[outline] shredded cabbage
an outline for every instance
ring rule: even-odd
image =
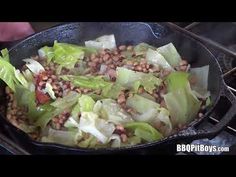
[[[73,68],[77,61],[84,58],[84,51],[79,46],[71,44],[63,43],[59,43],[56,41],[55,40],[53,48],[54,52],[54,56],[53,61],[61,66],[69,69]]]
[[[150,49],[148,49],[146,55],[147,60],[149,63],[154,65],[155,66],[161,66],[163,68],[173,70],[173,68],[171,66],[161,54],[154,50]]]
[[[15,69],[11,64],[4,60],[0,59],[0,79],[4,81],[10,88],[13,91],[15,91],[15,86],[16,82],[18,82],[16,78],[15,77],[15,72],[14,74]]]
[[[157,131],[157,130],[147,123],[143,122],[130,122],[132,123],[127,123],[125,126],[126,129],[134,131],[134,135],[141,138],[142,139],[148,142],[157,141],[155,140],[159,140],[164,137],[163,136],[163,135]]]
[[[191,68],[190,71],[190,77],[194,77],[195,79],[195,83],[192,83],[191,86],[192,89],[194,94],[199,98],[205,99],[210,96],[210,92],[208,90],[208,81],[209,65],[206,65],[206,66],[195,68]]]
[[[67,95],[62,98],[57,98],[55,102],[54,100],[53,104],[52,102],[51,105],[57,108],[59,108],[63,110],[67,108],[69,108],[76,104],[76,102],[77,102],[80,95],[76,92],[72,91],[70,91]]]
[[[120,105],[115,102],[117,101],[110,99],[104,99],[100,100],[95,103],[93,111],[97,114],[102,118],[106,120],[115,124],[121,124],[129,122],[132,122],[133,120],[130,115],[126,113],[123,109],[121,109]]]
[[[1,50],[2,58],[0,55],[0,60],[3,60],[7,62],[10,62],[8,49],[6,48]]]
[[[81,114],[79,126],[81,131],[92,134],[94,136],[100,141],[104,144],[105,143],[108,141],[115,129],[115,126],[111,123],[108,122],[103,119],[100,119],[97,114],[96,114],[92,112],[82,112]]]
[[[38,55],[42,58],[47,58],[47,63],[51,63],[49,62],[53,59],[54,55],[54,52],[53,47],[43,46],[45,47],[40,48],[38,51]]]
[[[43,88],[43,91],[44,93],[48,93],[51,98],[55,100],[56,98],[55,94],[53,90],[53,88],[50,83],[47,82],[45,88],[44,90]]]
[[[143,97],[136,94],[133,96],[128,98],[126,103],[127,105],[128,106],[134,109],[138,112],[140,113],[144,113],[148,110],[153,109],[157,109],[161,106],[159,104],[149,99]]]
[[[134,47],[134,49],[136,56],[141,55],[145,55],[149,49],[155,50],[156,48],[146,43],[141,43],[137,45]]]
[[[149,74],[144,73],[140,72],[136,72],[122,67],[118,67],[117,70],[117,75],[116,82],[122,86],[126,88],[131,89],[135,92],[137,92],[138,89],[141,84],[148,93],[152,93],[155,88],[161,84],[161,79],[160,79],[149,73]]]
[[[185,75],[181,73],[178,75],[174,75],[170,76],[171,80],[168,83],[169,92],[165,95],[164,94],[164,99],[168,109],[170,112],[172,122],[175,126],[178,123],[184,124],[189,122],[193,120],[197,114],[200,109],[201,102],[196,98],[191,89],[188,81],[186,75]],[[177,85],[176,82],[180,82]]]
[[[80,108],[80,112],[91,112],[93,109],[95,102],[90,96],[86,95],[82,95],[79,99]]]
[[[114,35],[113,34],[111,35],[105,35],[98,38],[94,40],[85,41],[85,46],[88,47],[99,49],[112,49],[116,48],[116,43]]]
[[[38,62],[36,60],[32,59],[23,59],[24,62],[26,62],[26,65],[29,69],[31,71],[35,74],[39,74],[41,71],[45,71],[44,67]]]
[[[112,84],[112,83],[105,81],[102,77],[98,76],[78,76],[68,75],[64,75],[60,77],[62,78],[62,79],[67,81],[71,81],[75,86],[78,86],[86,88],[95,89],[103,89],[103,88],[108,86]]]
[[[178,66],[180,61],[181,61],[181,58],[174,45],[172,44],[174,43],[169,43],[169,44],[162,46],[158,48],[157,49],[157,50],[167,61],[172,67],[174,67]]]
[[[44,142],[57,143],[66,145],[71,146],[75,146],[77,145],[79,140],[83,138],[82,137],[78,135],[77,131],[69,131],[55,130],[51,128],[49,128],[48,135],[49,136],[46,136],[42,137],[41,141]]]

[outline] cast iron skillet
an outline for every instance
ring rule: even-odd
[[[228,89],[222,77],[222,73],[219,64],[215,58],[205,46],[193,39],[179,32],[172,27],[168,27],[165,23],[142,23],[134,22],[109,23],[92,22],[86,23],[71,23],[58,26],[38,33],[31,36],[16,44],[10,48],[10,55],[11,61],[16,67],[20,67],[23,64],[22,59],[32,56],[37,54],[37,50],[41,47],[47,45],[52,45],[54,41],[65,42],[84,45],[84,41],[94,39],[102,35],[109,34],[114,34],[118,45],[123,44],[130,44],[134,45],[143,42],[153,45],[157,47],[171,42],[175,45],[181,56],[189,62],[192,67],[196,67],[206,65],[210,65],[209,80],[209,89],[211,93],[211,97],[212,105],[207,110],[203,117],[192,122],[183,130],[160,141],[128,147],[116,149],[108,148],[95,150],[93,149],[75,148],[57,144],[36,142],[30,139],[27,134],[16,128],[6,120],[4,115],[0,116],[0,121],[14,138],[19,143],[23,146],[31,147],[36,150],[37,148],[37,153],[45,153],[82,154],[118,153],[147,153],[154,149],[157,152],[159,148],[163,147],[174,142],[190,142],[195,139],[208,138],[210,139],[214,137],[227,126],[228,123],[232,120],[236,113],[236,98]],[[207,131],[196,129],[197,126],[202,120],[207,118],[213,110],[220,98],[221,97],[226,97],[231,103],[231,107],[217,125]]]

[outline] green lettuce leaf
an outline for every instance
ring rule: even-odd
[[[174,45],[172,44],[174,43],[170,43],[161,47],[157,48],[157,50],[165,59],[172,67],[174,67],[178,66],[180,61],[181,61],[181,58]]]
[[[133,96],[128,98],[126,104],[128,106],[134,109],[139,113],[144,113],[148,111],[146,110],[155,109],[157,110],[160,106],[159,104],[149,99],[143,97],[136,94]]]
[[[163,139],[163,135],[157,131],[157,130],[147,123],[143,122],[130,122],[132,123],[127,123],[124,127],[129,130],[131,130],[133,131],[135,136],[139,137],[144,140],[148,142],[156,141],[161,139],[162,137]]]
[[[104,119],[100,119],[97,114],[96,114],[92,112],[82,112],[81,114],[79,126],[80,130],[84,131],[83,132],[92,134],[94,136],[100,141],[104,144],[108,141],[115,129],[115,127],[113,124],[106,121]]]
[[[80,108],[80,112],[91,112],[93,109],[95,102],[90,96],[86,95],[82,95],[79,99]]]
[[[103,88],[102,92],[102,96],[106,98],[108,98],[117,99],[122,90],[125,90],[125,88],[119,84],[117,83],[113,84],[109,84],[105,87]]]
[[[167,85],[168,92],[172,92],[177,90],[186,86],[186,85],[189,81],[188,82],[189,73],[178,71],[174,72],[173,72],[168,75],[165,81]]]
[[[24,62],[26,62],[26,66],[27,66],[29,70],[35,74],[39,74],[41,71],[45,71],[44,67],[38,62],[36,60],[32,59],[28,58],[30,59],[23,59]]]
[[[2,49],[1,52],[2,56],[0,56],[0,60],[3,60],[7,62],[10,62],[8,49],[6,48],[4,49]]]
[[[173,70],[173,68],[171,66],[161,54],[154,50],[150,49],[148,49],[146,54],[147,62],[154,65],[155,66],[160,66],[165,69],[168,69]]]
[[[116,48],[116,44],[115,37],[112,33],[112,35],[105,35],[95,39],[96,40],[93,40],[85,41],[85,46],[87,47],[99,49],[112,49]]]
[[[0,79],[4,81],[8,86],[11,90],[15,92],[15,86],[16,82],[18,82],[15,76],[15,68],[8,62],[4,60],[0,59]]]
[[[44,142],[55,143],[71,146],[75,146],[79,143],[78,142],[82,137],[78,135],[77,131],[67,131],[59,130],[55,130],[51,128],[49,128],[48,135],[43,137],[42,137],[41,141]]]
[[[56,99],[55,92],[54,94],[53,88],[51,84],[47,82],[45,88],[44,90],[43,88],[43,92],[46,93],[48,93],[50,97],[54,100]]]
[[[117,69],[117,74],[116,83],[117,83],[126,88],[131,89],[133,90],[131,91],[137,92],[138,89],[141,84],[148,93],[152,93],[155,88],[160,85],[162,81],[161,80],[150,73],[146,74],[147,73],[137,72],[133,71],[125,68],[119,67]]]
[[[71,81],[73,84],[73,85],[85,88],[96,89],[103,89],[103,88],[108,86],[112,84],[111,82],[104,81],[104,79],[100,76],[78,76],[68,75],[64,75],[60,77],[62,78],[62,79],[67,81]]]
[[[39,116],[34,124],[35,125],[41,127],[43,129],[45,128],[52,118],[58,115],[64,111],[60,109],[56,109],[54,108],[50,105],[42,105],[45,106],[44,110],[43,108],[40,115],[41,116]],[[38,111],[40,109],[39,107]]]
[[[55,101],[52,103],[50,104],[55,107],[63,110],[69,108],[70,108],[77,103],[78,99],[80,96],[81,95],[76,92],[72,91],[69,92],[69,93],[62,98],[57,98],[56,101]]]
[[[182,87],[172,91],[163,96],[168,109],[170,112],[172,123],[175,125],[179,123],[182,124],[188,123],[194,119],[200,109],[201,103],[195,96],[192,92],[192,91],[188,82],[187,83],[187,84]]]
[[[22,124],[19,124],[18,128],[25,132],[26,133],[32,133],[36,131],[37,131],[37,127],[33,125],[29,125],[25,123],[20,123]]]
[[[38,55],[42,58],[46,58],[47,60],[47,64],[49,64],[53,58],[54,56],[54,52],[53,47],[43,46],[45,47],[43,47],[38,50]]]
[[[109,99],[104,99],[97,101],[94,106],[93,112],[94,112],[97,114],[102,118],[106,120],[115,124],[121,124],[133,121],[130,115],[125,112],[120,106],[121,105],[117,104],[115,100]]]
[[[141,55],[145,55],[149,49],[155,50],[156,48],[146,43],[141,43],[137,45],[134,47],[134,49],[136,56]]]
[[[208,90],[208,79],[209,69],[209,65],[206,65],[206,66],[195,68],[191,68],[190,71],[190,77],[194,77],[195,79],[195,83],[191,83],[191,87],[194,92],[195,95],[199,98],[205,99],[210,96],[210,92]]]
[[[54,52],[54,56],[53,61],[58,64],[64,67],[69,69],[73,68],[77,61],[84,58],[84,51],[79,46],[71,44],[63,43],[59,43],[56,41],[55,40],[53,48]]]
[[[97,138],[92,135],[88,135],[90,136],[86,139],[79,142],[78,146],[84,148],[95,148],[97,144]]]

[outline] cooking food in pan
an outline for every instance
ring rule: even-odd
[[[154,47],[146,43],[141,43],[135,46],[127,45],[116,46],[115,35],[104,35],[94,40],[86,41],[84,46],[55,41],[53,46],[44,46],[38,50],[38,55],[22,60],[26,63],[20,70],[15,68],[10,62],[7,49],[1,50],[2,56],[0,60],[0,79],[6,83],[7,105],[7,119],[15,126],[28,134],[37,141],[62,144],[70,146],[88,148],[119,147],[136,145],[160,140],[174,133],[188,124],[194,119],[203,116],[205,108],[210,104],[210,93],[208,89],[208,79],[209,65],[193,68],[185,59],[181,57],[173,44],[169,43],[163,46]]]

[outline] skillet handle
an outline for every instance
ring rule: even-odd
[[[190,142],[197,139],[201,139],[205,138],[212,139],[218,134],[235,118],[236,118],[236,97],[227,87],[225,83],[224,84],[223,89],[221,93],[221,96],[225,96],[231,103],[231,106],[227,112],[219,122],[211,128],[207,130],[197,129],[193,126],[192,126],[187,129],[181,131],[169,137],[168,139],[175,141],[186,141]]]
[[[224,84],[224,88],[221,94],[221,96],[224,96],[230,101],[231,105],[231,106],[222,119],[211,129],[210,130],[210,131],[212,135],[213,136],[214,136],[224,129],[235,117],[236,119],[236,96],[230,91],[225,83]]]

